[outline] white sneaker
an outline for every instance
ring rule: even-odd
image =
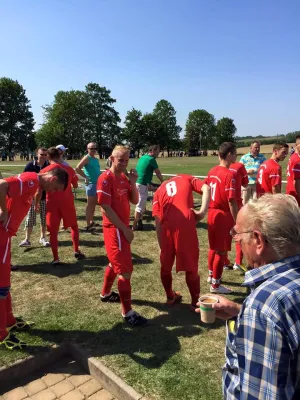
[[[247,270],[247,268],[242,264],[240,265],[235,263],[233,267],[234,270],[240,270],[242,272],[246,272]]]
[[[220,294],[230,294],[232,291],[232,289],[230,289],[222,285],[221,285],[217,288],[213,288],[211,285],[210,290],[211,293]]]
[[[22,241],[19,245],[19,247],[31,247],[31,242],[28,240],[26,239]]]
[[[44,238],[40,238],[39,242],[42,246],[47,247],[51,246],[50,245],[50,242],[48,241],[43,237]]]
[[[212,276],[208,276],[207,281],[207,283],[210,283],[211,285],[212,281]]]

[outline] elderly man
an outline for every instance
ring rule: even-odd
[[[94,227],[94,217],[95,209],[97,202],[97,198],[96,187],[98,178],[100,175],[100,167],[99,160],[96,156],[97,147],[96,143],[92,142],[87,145],[87,150],[88,154],[84,156],[75,169],[77,174],[81,176],[85,179],[86,193],[87,198],[86,215],[86,222],[87,224],[86,229],[87,231]]]
[[[284,400],[300,398],[300,235],[300,210],[296,201],[292,196],[280,194],[266,194],[256,201],[252,201],[242,208],[238,215],[235,227],[232,231],[233,238],[241,244],[242,250],[251,269],[246,273],[243,285],[251,289],[251,293],[245,300],[242,306],[220,296],[219,301],[215,306],[216,316],[227,321],[226,363],[223,368],[223,394],[225,399],[277,399]]]
[[[245,204],[252,198],[256,198],[256,179],[258,170],[262,163],[266,161],[266,157],[260,153],[260,142],[256,141],[251,144],[250,148],[250,152],[241,157],[240,161],[245,167],[248,174],[249,182],[248,187],[243,189],[243,204]]]

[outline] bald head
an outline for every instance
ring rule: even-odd
[[[88,154],[93,157],[95,156],[97,150],[97,146],[95,142],[90,142],[89,144],[88,142],[87,148]]]

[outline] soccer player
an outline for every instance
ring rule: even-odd
[[[78,185],[78,178],[73,168],[62,160],[62,153],[60,153],[58,149],[52,147],[48,149],[48,156],[50,165],[42,171],[48,171],[58,167],[63,168],[68,173],[69,181],[67,188],[63,193],[47,193],[46,202],[46,219],[47,229],[50,234],[50,243],[53,255],[52,265],[56,265],[61,264],[58,253],[58,233],[61,220],[63,220],[64,230],[71,226],[71,234],[74,252],[74,256],[77,260],[84,259],[85,255],[79,250],[79,233],[77,221],[76,211],[74,203],[74,197],[72,191],[72,186],[77,189]]]
[[[286,193],[291,195],[295,197],[296,198],[299,205],[300,205],[300,135],[296,136],[295,152],[291,155],[288,163],[287,172],[287,180]]]
[[[0,344],[11,350],[14,349],[21,349],[26,347],[26,343],[18,339],[11,331],[25,329],[29,328],[31,324],[25,321],[21,318],[15,318],[12,311],[12,307],[10,291],[11,251],[11,237],[16,235],[20,225],[30,208],[34,196],[39,189],[53,192],[62,191],[67,187],[68,181],[68,174],[60,167],[48,172],[43,172],[38,175],[32,172],[26,172],[16,176],[3,179],[0,180]]]
[[[288,144],[279,142],[281,143],[275,143],[273,147],[273,152],[271,158],[263,163],[258,170],[256,188],[257,196],[258,198],[267,193],[275,194],[276,193],[281,193],[282,175],[282,170],[279,162],[284,160],[288,154],[289,147]]]
[[[246,170],[244,164],[238,162],[234,162],[236,163],[231,164],[229,169],[233,174],[235,181],[235,189],[237,205],[239,211],[243,205],[242,193],[241,192],[242,187],[247,189],[248,183],[248,175]],[[233,270],[242,270],[242,263],[243,255],[240,244],[239,242],[236,242],[236,256],[235,263],[233,266]],[[224,269],[230,269],[231,266],[228,257],[225,263]]]
[[[172,269],[176,256],[176,272],[184,271],[186,276],[186,282],[190,292],[191,298],[191,305],[194,310],[200,294],[200,278],[198,272],[199,246],[196,228],[196,221],[201,219],[206,215],[210,198],[210,188],[200,180],[190,175],[178,175],[164,182],[156,192],[154,196],[152,213],[155,218],[157,235],[160,248],[160,257],[161,269],[160,273],[162,284],[165,290],[168,305],[172,305],[177,302],[181,301],[182,297],[180,293],[173,290],[172,285]],[[194,205],[193,196],[193,191],[202,195],[202,203],[200,211],[193,210]]]
[[[208,176],[204,182],[211,187],[211,197],[208,214],[208,229],[209,247],[208,262],[209,272],[208,283],[211,283],[210,291],[213,293],[227,294],[233,291],[220,284],[224,264],[226,257],[226,253],[231,250],[231,238],[230,231],[234,225],[238,210],[235,188],[235,180],[233,174],[229,169],[230,165],[236,161],[236,148],[234,144],[230,142],[224,142],[219,148],[219,156],[220,164],[209,171]]]
[[[112,164],[110,169],[101,174],[98,179],[97,186],[98,202],[101,207],[103,215],[103,230],[105,246],[109,263],[105,271],[103,285],[100,297],[102,302],[121,302],[122,308],[122,315],[125,322],[132,326],[140,326],[148,324],[148,320],[140,315],[131,308],[131,286],[130,281],[133,268],[130,244],[135,236],[129,226],[130,210],[130,202],[137,205],[138,199],[138,192],[136,188],[137,172],[131,168],[127,178],[125,174],[129,159],[129,149],[124,146],[116,146],[113,151],[111,157]],[[114,282],[118,274],[118,288],[119,294],[111,290]]]

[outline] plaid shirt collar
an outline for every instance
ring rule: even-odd
[[[278,274],[286,271],[292,269],[300,268],[300,253],[299,255],[288,257],[274,263],[270,263],[265,265],[246,272],[244,282],[241,286],[257,286],[266,280]]]

